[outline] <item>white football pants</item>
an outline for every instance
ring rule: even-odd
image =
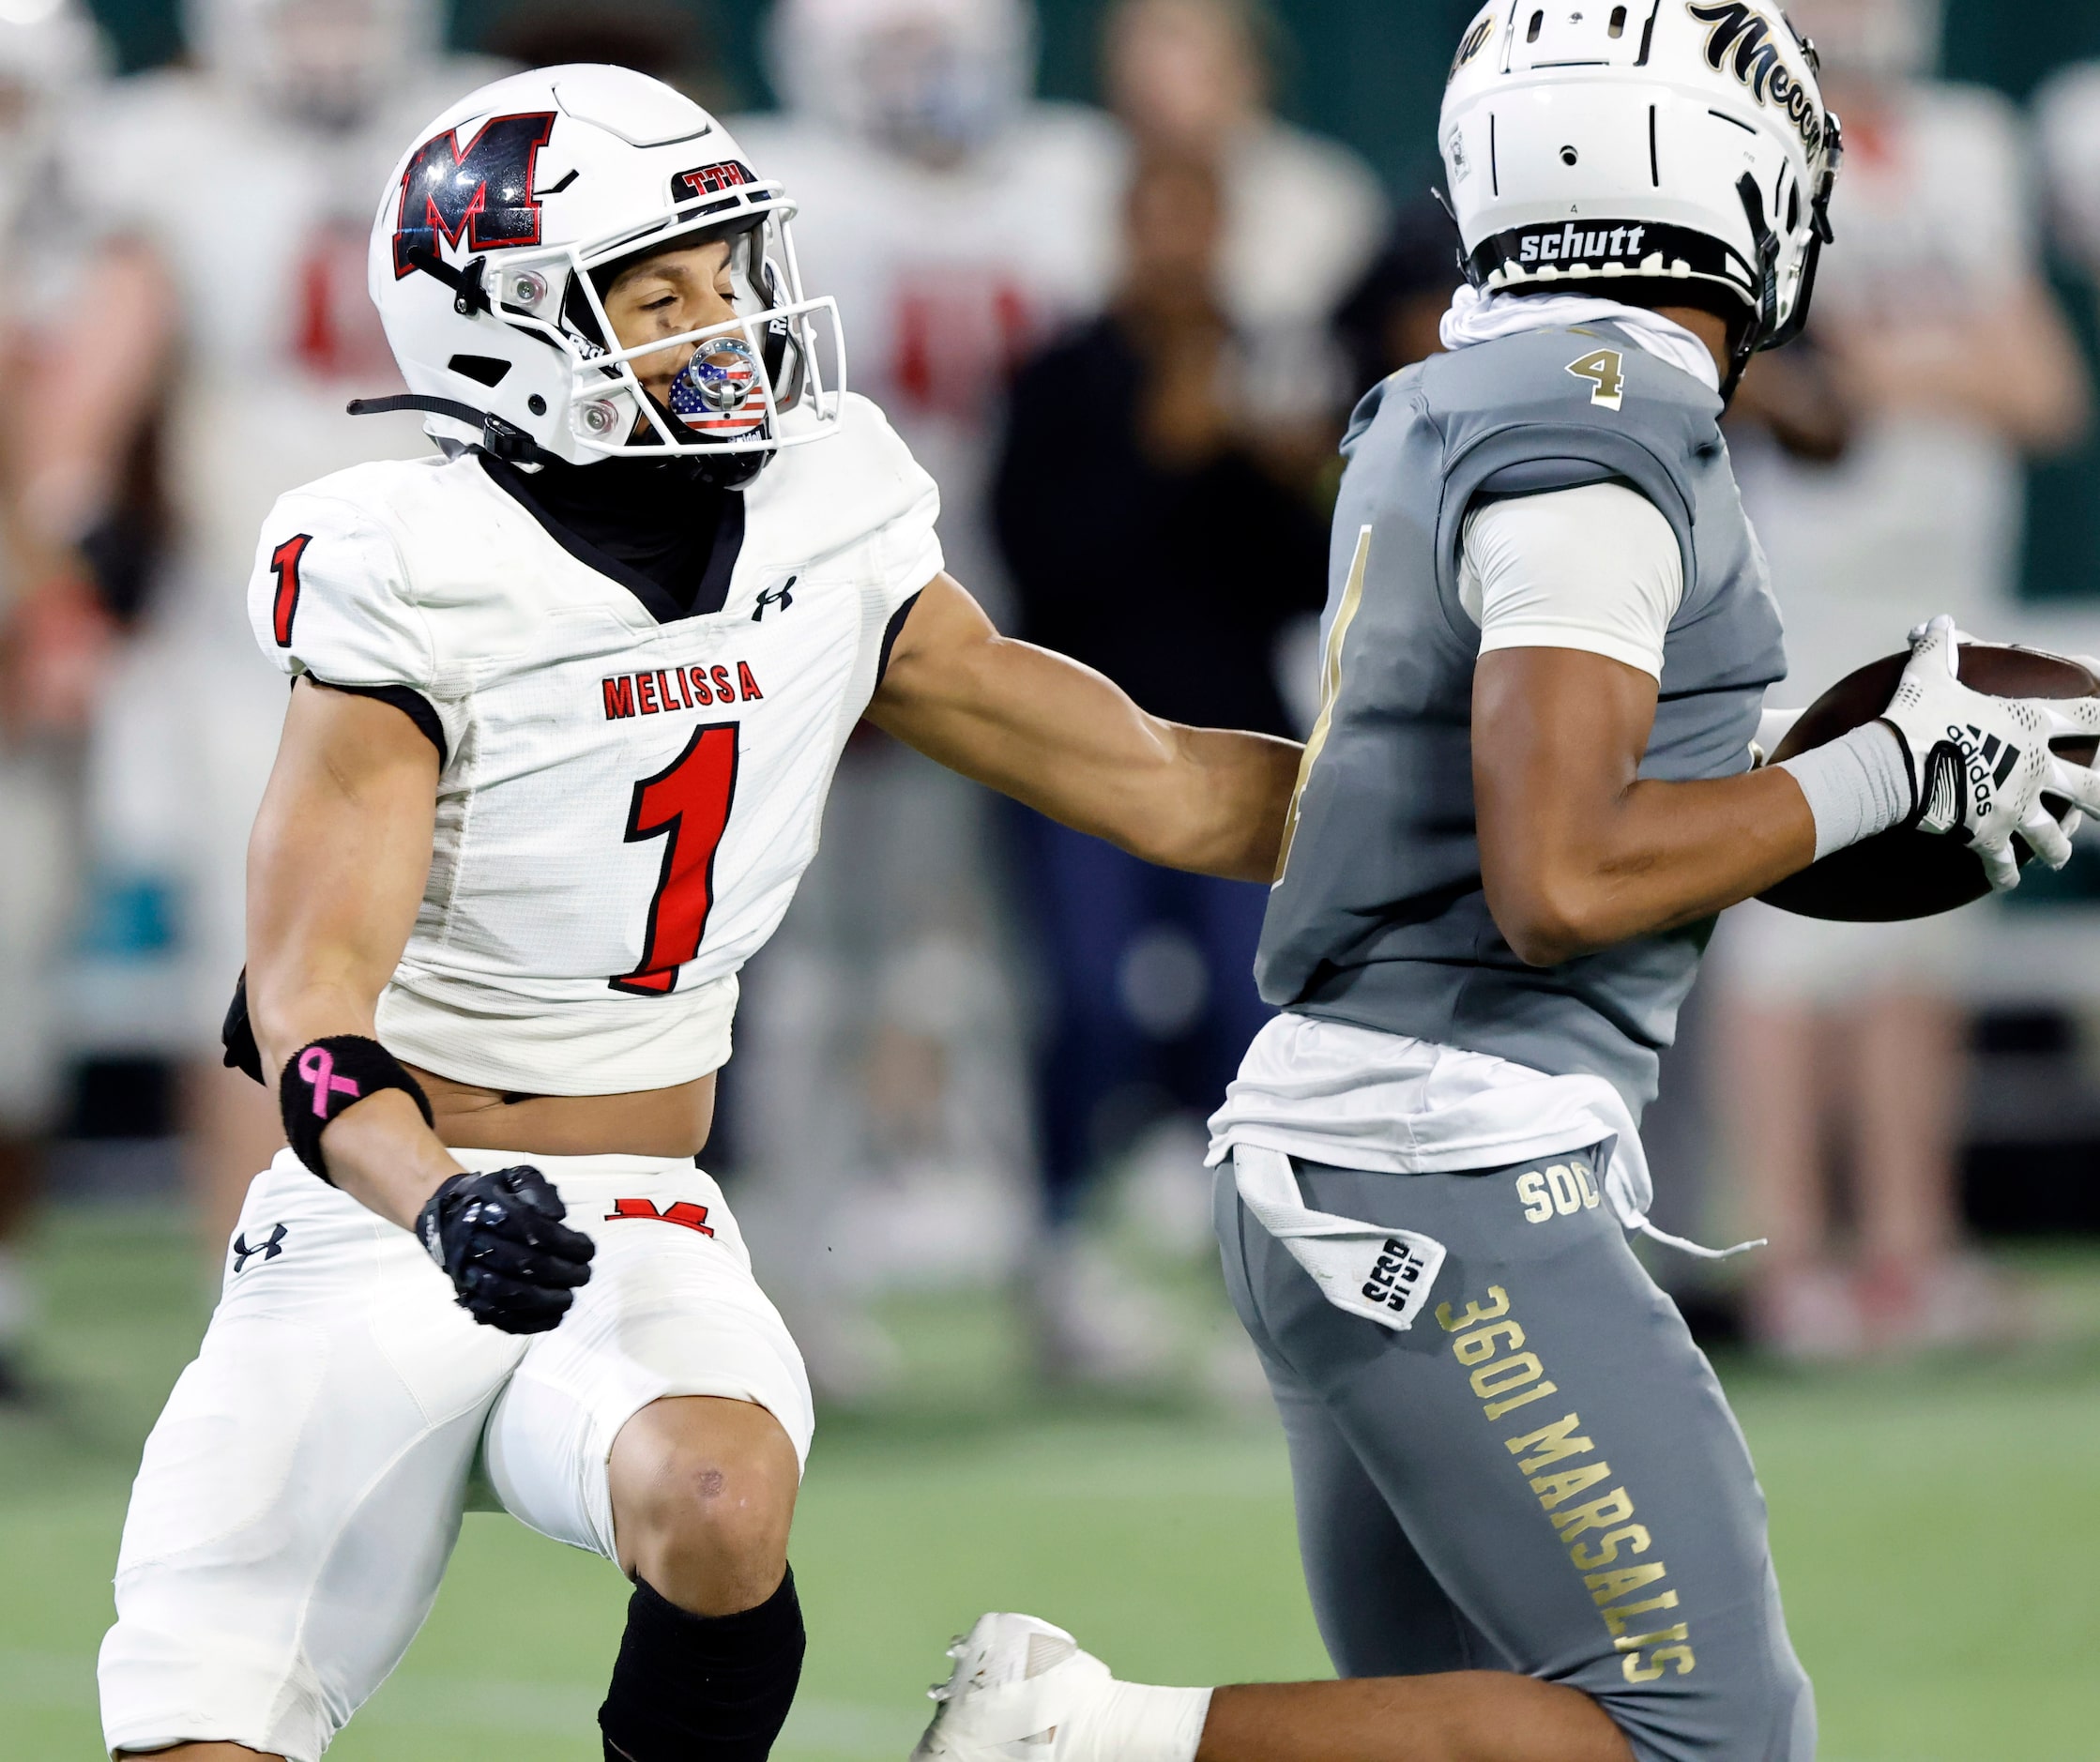
[[[99,1676],[109,1748],[149,1752],[183,1741],[227,1740],[301,1762],[315,1759],[400,1660],[430,1609],[457,1534],[478,1451],[502,1506],[542,1535],[616,1559],[606,1464],[616,1436],[634,1412],[663,1395],[711,1395],[753,1402],[774,1414],[804,1458],[814,1423],[802,1360],[779,1314],[753,1280],[743,1243],[714,1180],[687,1161],[626,1156],[528,1157],[513,1152],[455,1151],[469,1170],[532,1162],[560,1190],[571,1224],[597,1240],[591,1278],[556,1330],[517,1337],[474,1322],[415,1238],[315,1177],[285,1151],[252,1183],[229,1255],[223,1294],[197,1358],[182,1375],[144,1450],[114,1580],[118,1619],[102,1645]]]

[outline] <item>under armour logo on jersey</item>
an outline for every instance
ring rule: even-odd
[[[711,1238],[717,1233],[706,1221],[709,1212],[709,1207],[691,1201],[676,1201],[666,1209],[659,1210],[651,1200],[637,1198],[621,1198],[615,1201],[615,1209],[603,1215],[603,1221],[643,1220],[662,1222],[692,1229]]]
[[[792,590],[799,577],[791,575],[778,589],[762,591],[757,595],[752,618],[753,622],[761,621],[768,606],[777,605],[784,613],[791,607],[793,602]]]
[[[246,1241],[245,1233],[237,1235],[232,1246],[235,1261],[233,1271],[237,1275],[244,1271],[250,1259],[259,1256],[266,1261],[276,1257],[283,1252],[282,1245],[288,1232],[285,1224],[278,1223],[266,1239],[251,1247]]]

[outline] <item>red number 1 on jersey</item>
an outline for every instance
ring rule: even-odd
[[[612,989],[644,995],[664,995],[674,990],[678,967],[697,954],[712,904],[712,864],[729,815],[738,769],[738,723],[702,725],[669,767],[634,784],[624,842],[634,843],[662,836],[666,841],[658,886],[649,904],[643,956],[636,969],[608,981]]]
[[[293,625],[301,590],[299,569],[302,554],[312,540],[312,535],[299,533],[276,547],[271,555],[270,566],[276,581],[272,616],[274,640],[280,647],[290,647]]]

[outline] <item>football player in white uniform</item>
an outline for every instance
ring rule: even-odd
[[[371,241],[370,285],[411,393],[446,456],[352,467],[282,497],[264,525],[249,598],[256,640],[296,686],[250,853],[247,1020],[229,1046],[275,1085],[290,1146],[251,1187],[212,1327],[146,1447],[117,1569],[118,1618],[101,1651],[105,1735],[115,1753],[312,1762],[400,1657],[434,1599],[478,1454],[503,1505],[535,1529],[612,1558],[637,1583],[601,1722],[608,1759],[763,1758],[790,1706],[804,1641],[784,1548],[813,1416],[802,1365],[712,1180],[697,1167],[745,959],[773,932],[816,844],[820,810],[841,748],[861,717],[954,768],[1162,862],[1252,879],[1272,870],[1298,752],[1288,742],[1160,722],[1094,673],[999,635],[942,566],[935,490],[872,403],[844,392],[834,302],[803,295],[787,225],[793,205],[707,114],[665,85],[611,68],[563,67],[494,83],[418,132],[384,195]]]
[[[974,583],[998,569],[984,510],[999,408],[1012,372],[1057,328],[1096,311],[1111,291],[1126,156],[1119,130],[1104,114],[1077,105],[1032,100],[1034,20],[1026,0],[783,0],[768,19],[768,69],[788,108],[738,122],[738,136],[793,190],[811,225],[805,269],[854,315],[855,371],[942,489],[945,543]]]
[[[753,1192],[744,1206],[757,1255],[827,1394],[863,1397],[894,1362],[894,1348],[837,1274],[836,1247],[872,1214],[890,1220],[898,1250],[883,1263],[909,1278],[913,1250],[931,1261],[971,1196],[976,1240],[1023,1238],[1033,1194],[1018,989],[1000,952],[991,803],[959,780],[885,741],[859,741],[844,756],[829,812],[835,828],[854,827],[852,860],[821,858],[805,879],[799,906],[746,992],[736,1136]],[[1109,289],[1124,153],[1118,129],[1098,110],[1032,99],[1034,19],[1027,0],[782,0],[767,20],[768,71],[786,108],[737,122],[738,139],[794,193],[804,220],[801,266],[852,315],[854,383],[875,399],[941,491],[943,546],[951,566],[999,616],[1010,602],[986,506],[1007,384],[1016,367],[1058,327],[1097,309]],[[1057,1251],[1039,1241],[1027,1258],[1037,1292],[1057,1288]]]
[[[282,1138],[246,1084],[220,1068],[216,1045],[226,980],[241,949],[242,848],[284,709],[283,686],[256,666],[238,602],[258,524],[282,491],[354,462],[413,455],[423,443],[412,418],[358,423],[344,414],[345,398],[392,379],[391,362],[362,287],[367,198],[418,123],[500,68],[438,53],[438,9],[418,0],[186,0],[185,29],[198,64],[124,80],[68,127],[66,163],[83,223],[100,236],[92,314],[64,351],[63,410],[32,429],[38,469],[24,499],[69,540],[93,524],[145,426],[160,420],[162,486],[172,516],[169,548],[144,626],[102,701],[91,766],[93,843],[108,868],[175,882],[185,979],[177,1016],[157,1031],[196,1064],[187,1084],[195,1196],[209,1253],[220,1253],[251,1170]]]

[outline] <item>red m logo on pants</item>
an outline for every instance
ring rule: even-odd
[[[604,1215],[604,1221],[633,1219],[665,1222],[693,1230],[711,1238],[716,1232],[707,1223],[708,1207],[691,1201],[676,1201],[666,1209],[659,1210],[650,1200],[639,1198],[621,1198],[615,1201],[615,1210]]]

